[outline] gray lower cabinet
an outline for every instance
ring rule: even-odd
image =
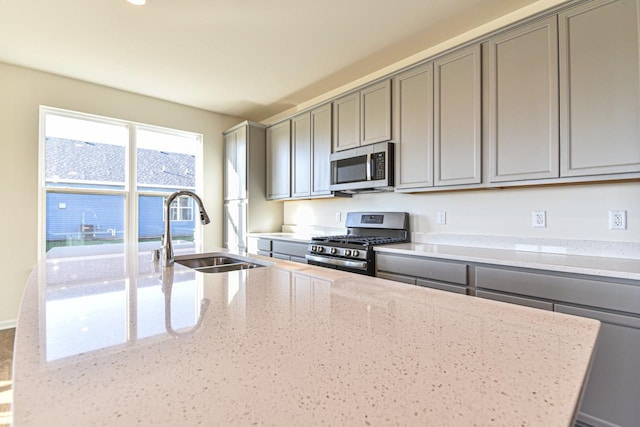
[[[476,266],[476,295],[480,297],[596,319],[602,322],[594,360],[578,417],[578,422],[596,427],[640,426],[640,360],[637,356],[640,352],[640,282],[618,279],[602,279],[589,276],[552,274],[540,271],[482,266]]]
[[[639,32],[640,0],[599,0],[584,3],[559,14],[561,114],[561,147],[562,153],[561,176],[578,176],[640,172],[640,69],[640,43]]]
[[[307,263],[305,256],[307,251],[308,244],[305,242],[297,242],[264,238],[259,238],[257,244],[257,252],[259,255],[268,256],[273,258],[293,261],[301,263]]]
[[[485,43],[486,65],[485,93],[488,101],[488,110],[486,116],[488,132],[489,172],[489,182],[499,182],[559,177],[558,68],[557,17],[553,16],[544,20],[527,25],[494,37]]]
[[[595,427],[628,426],[640,426],[640,361],[638,357],[640,353],[640,318],[602,311],[556,304],[555,311],[601,320],[601,329],[591,371],[578,417],[579,421]]]
[[[412,256],[381,253],[376,253],[375,257],[376,267],[376,277],[384,278],[410,284],[448,291],[463,294],[467,294],[468,274],[468,265],[464,263],[451,261],[442,261],[429,258]]]

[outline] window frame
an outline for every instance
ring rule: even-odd
[[[137,130],[143,130],[161,133],[177,137],[190,138],[194,139],[198,145],[196,151],[195,162],[195,188],[187,188],[201,195],[204,185],[204,136],[200,133],[174,129],[126,120],[40,105],[39,110],[38,165],[38,260],[46,259],[46,238],[47,222],[46,202],[48,192],[76,194],[124,196],[124,236],[123,251],[138,251],[139,237],[138,220],[139,216],[138,201],[141,196],[150,196],[167,198],[173,191],[154,190],[150,184],[137,185]],[[79,188],[65,185],[60,181],[58,186],[47,187],[45,163],[46,145],[46,118],[49,114],[111,125],[124,126],[128,132],[128,141],[125,147],[125,180],[123,189],[93,188]],[[197,250],[202,249],[203,237],[202,226],[199,221],[195,221],[194,241]],[[186,189],[183,186],[162,185],[162,189],[177,190]]]

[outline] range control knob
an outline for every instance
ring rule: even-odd
[[[345,256],[351,256],[351,252],[352,253],[350,249],[346,249],[344,253]]]
[[[322,246],[318,246],[317,248],[317,252],[321,253],[324,252],[324,247]]]
[[[317,250],[317,246],[316,245],[312,245],[311,247],[311,251],[314,252]]]
[[[354,249],[352,252],[352,256],[355,257],[357,257],[359,255],[359,251]]]
[[[336,254],[337,250],[336,248],[331,248],[330,251],[331,254]]]

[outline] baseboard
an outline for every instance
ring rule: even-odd
[[[9,329],[15,328],[17,324],[17,319],[12,319],[14,320],[0,321],[0,330]]]

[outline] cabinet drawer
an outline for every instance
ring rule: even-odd
[[[513,296],[484,291],[476,291],[476,296],[482,298],[509,303],[520,305],[552,311],[553,311],[554,307],[553,303],[549,302],[520,297]]]
[[[444,283],[428,280],[420,279],[416,279],[416,285],[424,287],[446,291],[461,294],[466,294],[467,292],[466,287],[462,286]]]
[[[580,305],[593,306],[601,308],[632,313],[640,314],[640,286],[616,282],[608,282],[579,277],[570,277],[478,266],[476,270],[476,287],[514,293],[543,299],[573,303]]]
[[[272,251],[275,252],[300,257],[305,257],[307,250],[307,243],[297,243],[274,240],[272,243]]]
[[[258,250],[271,252],[271,247],[272,241],[268,239],[261,239],[263,238],[259,239],[257,244]]]
[[[376,274],[376,277],[395,281],[409,284],[414,285],[416,284],[416,280],[415,278],[399,275],[387,273],[383,273],[381,272]]]
[[[467,285],[467,265],[458,263],[437,261],[424,258],[395,256],[386,254],[376,254],[376,260],[377,270],[384,272],[396,273],[423,278],[460,284]]]
[[[291,260],[291,257],[287,255],[276,253],[272,253],[272,257],[277,259],[286,260]]]
[[[269,251],[265,251],[259,250],[257,251],[257,255],[265,256],[267,257],[271,257],[271,253]]]

